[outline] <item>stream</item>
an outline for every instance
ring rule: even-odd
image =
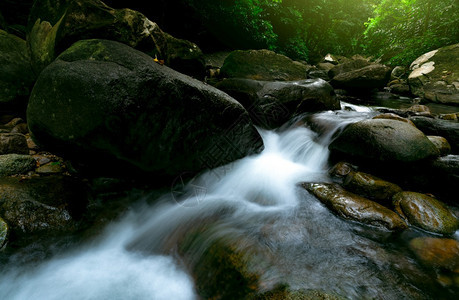
[[[318,133],[303,125],[300,118],[274,131],[259,130],[265,145],[264,151],[202,174],[183,185],[175,185],[171,192],[153,201],[138,199],[131,209],[116,222],[108,226],[99,237],[70,246],[39,262],[19,264],[15,255],[0,270],[0,299],[199,299],[195,281],[188,264],[199,260],[210,244],[220,239],[229,241],[240,248],[253,250],[258,264],[252,267],[260,276],[261,286],[268,291],[280,283],[288,284],[292,289],[321,290],[351,299],[409,299],[430,298],[443,299],[454,298],[456,291],[444,288],[437,283],[435,275],[423,269],[406,247],[406,240],[424,234],[412,229],[399,234],[382,231],[337,217],[315,198],[299,186],[300,182],[331,182],[328,172],[328,146],[334,134],[347,124],[371,117],[376,113],[367,107],[345,104],[356,111],[323,112],[308,116],[320,129]],[[184,259],[180,253],[180,243],[196,228],[204,228],[202,242],[190,246]]]

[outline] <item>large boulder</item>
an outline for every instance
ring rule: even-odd
[[[429,52],[416,59],[410,66],[411,73],[408,78],[408,82],[412,93],[417,96],[422,97],[425,101],[459,105],[459,44],[455,44],[435,50]]]
[[[28,125],[37,143],[43,145],[48,149],[80,158],[85,156],[97,161],[95,167],[103,162],[121,161],[146,171],[176,175],[183,171],[197,171],[222,165],[258,151],[262,148],[262,141],[243,106],[221,91],[155,62],[147,55],[118,42],[103,40],[84,40],[76,43],[62,54],[42,72],[33,90],[27,111]]]
[[[372,119],[361,121],[348,125],[344,130],[329,146],[330,150],[345,154],[349,156],[366,159],[372,159],[377,161],[406,162],[412,162],[440,155],[434,144],[419,130],[407,123],[388,119]]]
[[[333,78],[330,83],[336,88],[358,91],[365,90],[370,90],[376,88],[381,88],[385,87],[389,80],[390,76],[391,69],[385,65],[377,64],[369,64],[369,65],[356,69],[351,68],[347,72],[345,68],[341,73],[337,72],[337,75],[333,76]],[[338,66],[334,68],[340,68],[339,64]],[[355,65],[357,63],[354,61]]]
[[[267,128],[271,128],[279,126],[288,121],[293,115],[305,112],[313,112],[325,110],[333,110],[340,109],[340,102],[336,99],[333,88],[326,81],[319,79],[311,79],[299,81],[277,81],[275,82],[236,78],[230,78],[219,83],[215,86],[227,93],[239,101],[249,112],[254,123],[259,126]]]
[[[221,69],[221,76],[229,78],[243,78],[256,80],[273,81],[290,81],[306,79],[307,72],[310,67],[302,63],[293,60],[283,55],[267,50],[237,50],[228,55]]]
[[[36,77],[32,71],[31,60],[27,49],[26,42],[20,38],[1,30],[0,31],[0,64],[1,68],[0,77],[0,104],[13,103],[23,100],[29,95]]]
[[[409,246],[410,250],[418,257],[421,262],[427,266],[435,268],[440,268],[457,272],[459,265],[459,241],[453,239],[428,237],[418,237],[410,241]]]
[[[407,226],[401,218],[394,212],[379,204],[345,190],[336,184],[322,183],[303,183],[302,186],[313,194],[328,207],[338,215],[344,218],[379,227],[391,230],[399,230],[407,228]]]
[[[451,149],[453,153],[459,153],[459,123],[457,122],[445,120],[431,118],[419,116],[410,117],[410,119],[416,126],[418,128],[426,134],[429,135],[441,136],[445,138],[450,143]]]
[[[411,192],[400,192],[393,196],[393,203],[398,213],[402,216],[407,219],[410,224],[435,233],[446,234],[453,234],[459,227],[459,221],[448,207],[444,204],[436,199],[421,193]]]
[[[357,70],[365,67],[371,64],[368,60],[361,58],[357,58],[359,59],[351,60],[347,61],[341,64],[338,64],[328,71],[329,78],[333,78],[343,73],[344,73]]]
[[[121,42],[144,52],[168,65],[173,66],[180,71],[200,77],[204,76],[204,63],[202,51],[193,43],[175,38],[161,30],[157,24],[149,20],[142,14],[136,11],[128,9],[112,9],[99,0],[36,0],[29,17],[28,33],[28,41],[32,56],[34,69],[39,72],[50,63],[63,51],[78,40],[96,38],[113,40]]]

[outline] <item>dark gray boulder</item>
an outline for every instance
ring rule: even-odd
[[[355,90],[357,89],[366,90],[370,90],[376,88],[381,88],[385,87],[388,82],[390,78],[390,74],[391,70],[389,67],[379,64],[371,64],[364,67],[340,73],[332,78],[331,83],[335,88]]]
[[[226,58],[221,70],[221,76],[228,78],[243,78],[256,80],[275,81],[290,81],[306,79],[307,72],[311,67],[300,62],[294,61],[283,55],[267,50],[236,50],[229,54]]]
[[[219,83],[215,86],[227,93],[239,101],[248,111],[254,123],[259,126],[267,128],[272,128],[277,127],[288,121],[293,115],[308,112],[315,112],[325,110],[333,110],[340,109],[340,102],[336,99],[334,91],[330,84],[321,79],[311,79],[299,81],[258,81],[249,79],[235,78],[230,78]]]
[[[42,72],[33,90],[27,112],[29,128],[37,144],[58,152],[63,152],[74,157],[93,157],[97,164],[92,168],[98,168],[99,163],[121,161],[145,171],[176,175],[184,171],[197,171],[222,165],[258,151],[262,148],[262,141],[243,106],[221,91],[155,62],[147,55],[118,42],[103,40],[84,40],[76,43],[62,54]]]
[[[419,130],[407,123],[388,119],[372,119],[361,121],[348,125],[344,130],[329,146],[330,150],[339,152],[354,157],[366,159],[371,159],[382,162],[388,161],[395,162],[412,162],[432,157],[438,156],[439,152],[433,143]]]

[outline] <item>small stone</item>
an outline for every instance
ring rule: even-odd
[[[458,116],[456,115],[459,113],[452,113],[448,114],[440,114],[438,117],[441,119],[445,120],[456,121],[458,120]]]
[[[28,148],[32,150],[39,150],[39,147],[33,140],[30,136],[31,135],[26,135],[26,139]]]
[[[36,169],[36,173],[45,175],[46,174],[54,174],[61,173],[64,171],[60,164],[56,163],[49,163],[45,165],[43,165],[41,166]]]
[[[340,177],[344,177],[354,170],[356,170],[356,166],[350,164],[346,162],[338,162],[331,170],[330,168],[329,174],[332,176]]]
[[[6,124],[5,123],[5,127],[12,128],[18,125],[19,124],[24,123],[24,120],[20,118],[15,118],[13,119],[9,122]]]
[[[1,133],[0,136],[0,155],[3,154],[8,154],[12,153],[21,154],[28,154],[29,149],[28,151],[27,141],[24,135],[19,133]]]
[[[33,157],[28,155],[10,154],[5,155],[0,155],[0,176],[8,176],[18,174],[23,174],[29,171],[35,169],[36,163]]]
[[[38,166],[42,166],[51,162],[51,159],[49,157],[42,155],[35,155],[33,156],[36,161]]]
[[[28,127],[26,123],[22,123],[17,125],[11,130],[11,133],[15,133],[26,134],[30,131],[28,131]]]

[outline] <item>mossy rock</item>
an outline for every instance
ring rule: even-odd
[[[393,203],[398,213],[406,218],[410,224],[431,232],[443,234],[453,234],[459,227],[459,221],[448,207],[443,203],[436,199],[421,193],[411,192],[401,192],[393,196]]]
[[[274,290],[259,294],[249,298],[251,300],[342,300],[347,299],[334,293],[331,293],[319,290],[306,290],[302,289],[298,290],[292,290],[287,287],[279,287]]]
[[[0,64],[1,68],[0,77],[0,104],[21,102],[25,102],[31,90],[36,77],[31,66],[31,60],[25,41],[20,38],[1,30],[0,31]]]
[[[0,176],[8,176],[18,174],[23,174],[34,169],[36,165],[36,163],[33,157],[28,155],[12,154],[7,154],[3,155],[0,155]]]
[[[436,102],[446,104],[459,105],[459,44],[455,44],[425,53],[419,57],[411,64],[410,68],[411,72],[408,78],[408,82],[412,93],[430,102]]]
[[[236,50],[228,55],[221,69],[221,76],[229,78],[241,78],[266,81],[291,81],[305,79],[309,68],[307,65],[294,61],[283,55],[267,50]]]
[[[446,269],[459,272],[459,241],[452,239],[428,237],[419,237],[412,239],[409,243],[409,248],[412,250],[422,263],[430,267]]]

